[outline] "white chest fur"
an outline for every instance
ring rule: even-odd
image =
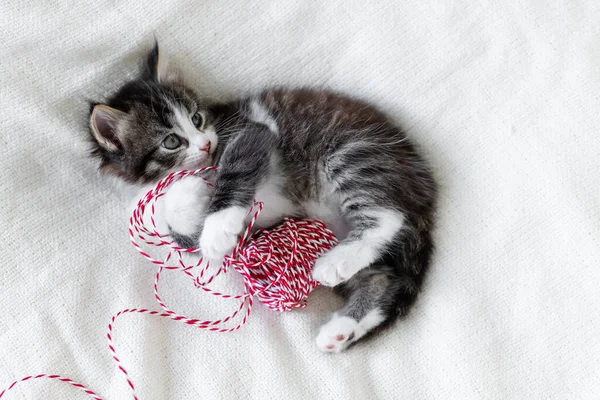
[[[347,236],[349,229],[347,223],[340,213],[339,206],[333,199],[325,198],[318,201],[311,201],[305,204],[304,207],[307,218],[311,218],[318,219],[324,222],[325,224],[336,236],[340,240]]]
[[[279,175],[271,174],[267,181],[262,184],[258,189],[256,195],[256,200],[264,203],[263,210],[259,216],[256,223],[256,227],[269,227],[279,222],[285,217],[302,216],[302,209],[294,204],[282,194],[282,179]]]
[[[279,222],[285,217],[299,217],[314,218],[323,221],[326,225],[339,239],[343,239],[348,234],[349,228],[347,223],[340,213],[339,200],[336,196],[328,192],[322,193],[319,199],[309,201],[299,206],[290,201],[285,195],[282,187],[283,183],[283,179],[277,172],[277,159],[273,157],[272,164],[271,173],[269,177],[258,189],[256,196],[256,200],[264,203],[264,208],[256,223],[256,227],[269,227]],[[327,187],[324,182],[323,187]]]
[[[285,217],[301,217],[314,218],[323,221],[330,230],[340,239],[344,238],[347,235],[349,228],[344,218],[341,216],[338,203],[332,198],[324,198],[314,201],[309,201],[301,206],[297,206],[283,195],[281,189],[281,180],[276,177],[272,177],[259,188],[256,195],[256,200],[264,203],[264,207],[257,221],[255,226],[260,227],[269,227],[279,222]]]

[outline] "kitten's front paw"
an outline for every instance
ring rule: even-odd
[[[164,218],[171,231],[181,236],[185,236],[196,235],[196,241],[200,224],[210,197],[211,189],[200,177],[191,176],[182,179],[174,183],[168,190],[164,198]]]
[[[247,214],[247,210],[241,207],[231,207],[209,215],[205,221],[199,244],[203,255],[211,260],[220,260],[232,251],[238,242],[239,236],[243,231],[244,227],[244,221]]]
[[[316,262],[312,274],[313,279],[325,286],[333,287],[350,278],[364,266],[358,266],[359,259],[352,250],[343,245],[338,245],[322,256]]]
[[[351,318],[346,316],[339,316],[335,313],[331,320],[322,326],[316,338],[316,346],[323,352],[341,352],[352,343],[357,340],[365,334],[365,332],[358,322]]]

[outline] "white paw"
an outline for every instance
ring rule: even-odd
[[[210,199],[211,189],[200,177],[191,176],[182,179],[174,183],[168,190],[164,197],[164,217],[166,222],[174,232],[184,235],[192,235],[197,234],[197,230]]]
[[[205,221],[203,230],[200,239],[200,248],[204,256],[211,260],[220,260],[232,251],[238,242],[239,236],[243,231],[245,219],[248,210],[242,207],[230,207],[209,215]]]
[[[340,352],[364,335],[366,333],[359,323],[350,317],[334,314],[331,320],[322,326],[316,338],[316,346],[323,352]]]
[[[314,280],[325,286],[333,287],[350,278],[357,272],[368,265],[363,265],[360,256],[356,254],[353,245],[338,245],[322,256],[316,261],[312,275]]]

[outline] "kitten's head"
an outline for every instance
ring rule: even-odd
[[[157,44],[147,57],[142,73],[138,78],[125,84],[104,104],[92,104],[89,123],[93,146],[92,154],[100,160],[100,167],[103,171],[119,177],[131,183],[143,184],[155,181],[176,170],[185,169],[195,169],[210,165],[217,143],[217,137],[212,118],[207,109],[203,107],[195,93],[181,83],[160,56]]]

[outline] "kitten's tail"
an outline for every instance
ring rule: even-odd
[[[416,217],[408,221],[408,228],[401,237],[398,249],[393,260],[401,282],[402,290],[398,291],[397,306],[398,315],[405,315],[415,301],[418,295],[428,268],[434,248],[431,233],[432,224],[430,219],[425,217]]]

